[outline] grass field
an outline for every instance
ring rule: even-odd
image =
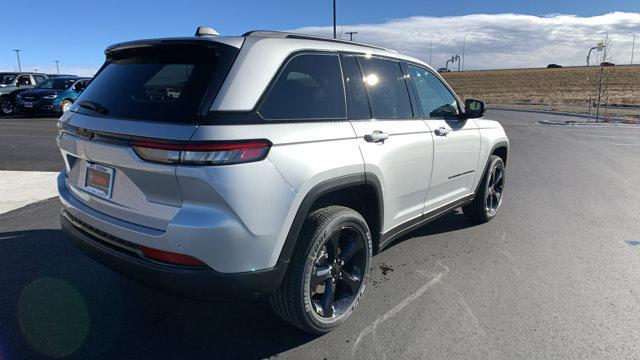
[[[444,73],[442,75],[462,99],[473,98],[479,99],[491,104],[536,103],[541,103],[555,105],[584,105],[589,103],[589,92],[585,89],[589,88],[593,91],[597,82],[592,80],[597,67],[567,67],[556,69],[539,68],[471,71]],[[607,77],[608,89],[602,103],[640,106],[640,64],[631,66],[620,66],[606,67],[604,71],[611,71]]]

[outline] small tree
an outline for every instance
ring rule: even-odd
[[[596,117],[595,121],[598,122],[600,117],[600,109],[603,98],[608,105],[609,90],[612,76],[613,76],[613,67],[604,65],[611,60],[612,41],[608,38],[608,33],[605,39],[603,50],[595,58],[599,65],[594,67],[587,67],[586,85],[589,101],[589,114],[591,114],[591,108],[595,99]]]

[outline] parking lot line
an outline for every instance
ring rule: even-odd
[[[57,196],[56,182],[57,172],[23,171],[0,171],[0,214],[2,214],[23,207],[32,203],[48,199]]]
[[[610,143],[611,145],[624,146],[630,146],[639,147],[640,145],[640,144],[632,144],[616,143]]]
[[[588,137],[601,138],[612,138],[629,139],[640,139],[640,136],[617,136],[599,135],[587,135]]]

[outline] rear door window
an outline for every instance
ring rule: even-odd
[[[361,57],[357,58],[361,65],[368,94],[373,117],[383,119],[401,119],[412,118],[413,114],[407,86],[399,63],[395,61],[376,58]]]
[[[349,119],[371,119],[371,114],[369,104],[365,88],[364,79],[358,64],[354,56],[344,56],[342,59],[342,65],[345,87],[347,95],[347,110]]]
[[[338,54],[300,54],[288,61],[270,90],[259,110],[260,115],[269,120],[324,119],[346,119],[345,98]]]
[[[217,92],[231,65],[237,49],[223,45],[219,47],[196,44],[171,44],[130,48],[109,53],[105,64],[99,73],[90,83],[77,100],[80,105],[85,101],[98,104],[104,109],[103,114],[112,117],[174,123],[198,123],[200,119],[200,109],[205,99],[214,100],[210,95]],[[96,115],[92,110],[78,107],[78,111]]]

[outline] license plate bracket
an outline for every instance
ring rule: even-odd
[[[114,173],[114,169],[94,163],[89,163],[86,168],[86,172],[84,186],[85,190],[95,195],[106,198],[111,198]]]

